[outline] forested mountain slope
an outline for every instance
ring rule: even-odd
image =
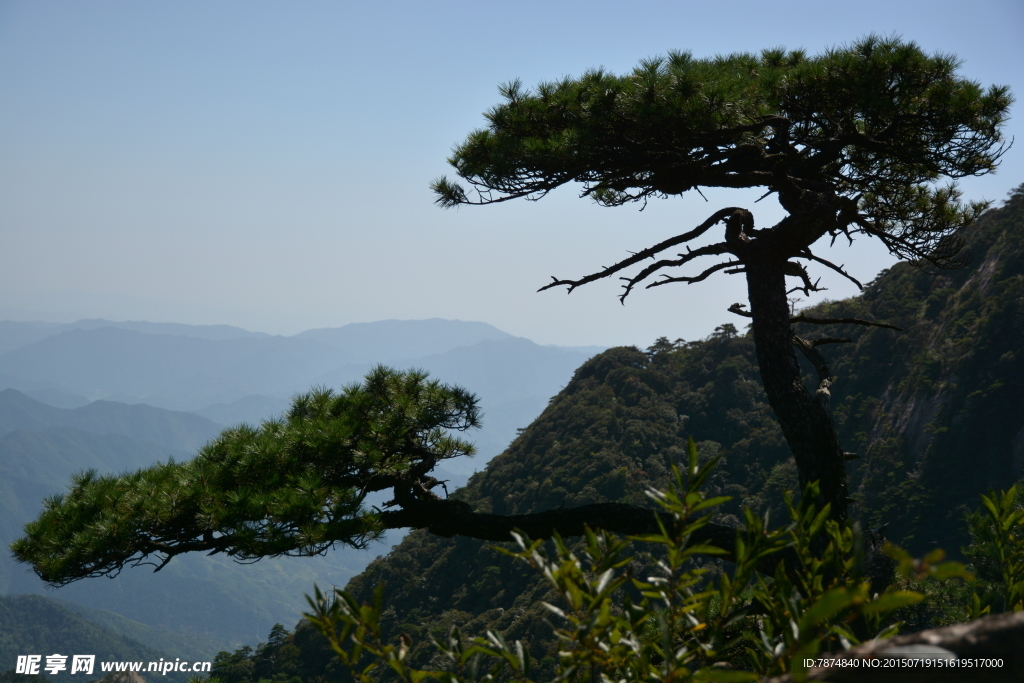
[[[851,512],[871,524],[890,521],[889,538],[919,553],[937,544],[954,553],[968,538],[962,514],[990,487],[1008,488],[1022,473],[1024,451],[1024,187],[999,208],[989,211],[966,233],[974,258],[968,269],[929,274],[902,263],[879,276],[859,298],[823,305],[808,314],[881,320],[903,327],[904,332],[873,328],[816,326],[812,336],[849,337],[853,343],[824,347],[837,376],[832,400],[843,446],[861,456],[850,463],[851,487],[861,501]],[[509,514],[604,501],[643,502],[645,486],[664,486],[670,460],[681,458],[686,437],[698,440],[702,457],[723,456],[708,489],[735,497],[725,508],[723,522],[743,504],[759,509],[778,505],[780,487],[795,488],[796,471],[759,383],[752,341],[725,324],[709,339],[693,342],[661,340],[645,353],[633,348],[614,348],[586,362],[543,414],[464,488],[455,494],[478,510]],[[539,644],[541,636],[550,636],[537,603],[548,590],[525,566],[516,565],[485,543],[467,538],[441,538],[419,530],[349,584],[348,589],[367,601],[375,584],[385,583],[385,626],[415,635],[457,623],[472,635],[489,628]]]
[[[991,210],[966,232],[973,258],[968,268],[931,274],[902,264],[879,276],[861,297],[823,307],[815,313],[836,317],[854,316],[889,321],[906,329],[905,333],[832,327],[816,330],[823,336],[852,336],[855,343],[834,348],[832,370],[839,378],[834,410],[844,446],[863,455],[852,470],[852,489],[862,500],[860,515],[873,522],[891,521],[889,536],[920,552],[936,544],[953,551],[966,540],[961,506],[977,507],[979,494],[991,487],[1007,488],[1024,474],[1024,185],[998,209]]]
[[[97,680],[105,675],[100,669],[103,662],[135,661],[154,662],[164,659],[172,661],[175,655],[194,661],[198,659],[193,652],[168,652],[155,649],[108,627],[89,620],[55,601],[36,595],[0,596],[0,671],[14,670],[19,655],[42,655],[40,673],[44,679],[66,683],[84,679]],[[90,677],[82,672],[70,673],[72,656],[77,655],[95,655],[94,671]],[[66,670],[55,675],[42,670],[47,656],[54,654],[66,655]],[[165,678],[171,683],[184,683],[188,678],[187,673],[169,672]],[[150,673],[144,675],[152,681],[157,676]]]

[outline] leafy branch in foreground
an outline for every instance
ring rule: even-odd
[[[982,508],[966,517],[974,540],[970,546],[963,548],[964,553],[975,567],[979,576],[988,586],[984,602],[988,602],[997,611],[1024,611],[1024,493],[1020,482],[1005,492],[989,492],[988,496],[982,494]],[[982,600],[975,595],[975,601],[979,608]]]
[[[632,558],[624,557],[626,541],[603,532],[587,532],[581,553],[573,552],[557,534],[554,538],[554,554],[549,557],[539,542],[517,535],[518,551],[504,551],[542,573],[561,599],[561,605],[549,605],[558,646],[557,668],[544,681],[748,681],[792,671],[801,676],[803,659],[823,651],[840,651],[871,637],[887,638],[898,632],[900,624],[891,620],[892,613],[924,599],[921,593],[893,588],[874,593],[863,575],[861,541],[856,530],[831,520],[828,508],[816,508],[813,484],[796,505],[787,499],[790,521],[779,529],[767,530],[768,521],[745,511],[745,529],[736,534],[731,552],[736,566],[713,582],[691,560],[726,554],[723,548],[692,543],[714,507],[728,499],[704,497],[699,488],[715,464],[715,458],[700,466],[692,439],[686,476],[673,466],[674,486],[666,492],[650,492],[666,517],[675,520],[655,533],[632,538],[662,547],[649,557],[655,575],[641,579],[628,570]],[[308,616],[358,681],[397,680],[413,682],[430,679],[452,682],[508,680],[526,682],[537,680],[537,667],[522,641],[510,643],[494,632],[468,639],[454,626],[445,638],[431,637],[432,646],[445,662],[444,669],[423,670],[411,664],[412,638],[403,632],[393,643],[380,627],[383,591],[379,585],[372,604],[361,605],[345,591],[329,602],[317,589]],[[943,581],[954,576],[969,578],[959,563],[910,562],[900,566],[920,580]],[[754,569],[788,549],[799,557],[798,568],[787,570],[781,561],[773,577],[758,574]],[[823,538],[824,552],[812,551]]]

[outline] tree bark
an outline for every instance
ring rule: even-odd
[[[807,680],[837,683],[958,683],[966,681],[983,681],[987,683],[1019,683],[1024,680],[1024,612],[992,615],[967,623],[898,636],[888,640],[872,640],[837,655],[822,655],[822,659],[829,658],[834,665],[809,669]],[[956,656],[958,666],[901,667],[892,666],[895,659],[933,657],[940,653],[936,648],[948,651],[947,657]],[[766,679],[761,683],[794,683],[793,675],[787,675]],[[840,666],[843,659],[860,659],[859,666]],[[930,654],[924,648],[934,650]]]
[[[380,518],[385,528],[426,528],[430,533],[444,537],[461,536],[499,542],[513,541],[512,531],[519,530],[532,540],[551,538],[557,532],[561,537],[583,536],[585,527],[629,535],[660,534],[659,518],[666,530],[673,531],[674,519],[653,509],[617,503],[601,503],[521,515],[499,515],[474,512],[466,502],[450,499],[442,499],[426,491],[421,491],[414,501],[403,496],[402,509],[382,512]],[[734,561],[737,534],[744,533],[742,529],[707,523],[690,537],[688,545],[708,544],[725,550],[722,560]],[[761,560],[757,570],[772,576],[781,562],[794,569],[798,566],[796,554],[788,547]]]
[[[790,312],[785,283],[785,256],[761,250],[753,251],[744,259],[752,319],[753,332],[759,369],[768,399],[796,461],[801,489],[812,481],[819,481],[821,505],[830,503],[832,518],[842,523],[846,520],[848,491],[843,451],[838,442],[829,407],[829,380],[821,383],[814,397],[806,388],[794,350],[794,338],[790,322]]]

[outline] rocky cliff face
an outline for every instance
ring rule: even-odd
[[[889,344],[883,345],[879,329],[856,334],[854,343],[836,351],[833,370],[839,377],[838,390],[846,395],[836,402],[836,416],[848,449],[859,451],[862,458],[852,470],[861,500],[860,515],[873,522],[891,521],[890,535],[919,552],[935,545],[954,551],[967,540],[961,520],[963,506],[976,507],[978,494],[990,488],[1005,488],[1024,475],[1024,456],[1018,456],[1024,428],[1024,245],[1024,190],[1017,190],[1002,207],[990,211],[967,232],[973,260],[965,270],[930,273],[902,264],[881,275],[860,297],[824,307],[834,315],[841,311],[873,319],[884,319],[905,328],[904,334],[888,334]]]

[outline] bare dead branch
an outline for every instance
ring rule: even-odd
[[[896,330],[902,332],[904,329],[893,325],[854,318],[816,318],[802,314],[790,318],[791,323],[805,322],[805,323],[822,325],[829,324],[855,324],[865,326],[870,326]]]
[[[700,236],[714,225],[730,216],[734,212],[740,209],[736,207],[730,207],[720,210],[711,215],[707,220],[692,230],[683,234],[669,239],[634,254],[628,258],[598,272],[586,276],[577,280],[560,280],[552,275],[552,282],[542,287],[537,291],[542,291],[561,285],[568,286],[568,293],[580,286],[609,276],[623,269],[646,259],[669,248],[686,242]]]
[[[827,362],[821,352],[817,350],[816,345],[794,334],[792,338],[793,343],[813,365],[817,371],[819,380],[817,389],[815,393],[815,399],[827,412],[829,408],[831,386],[833,379]]]
[[[864,290],[862,284],[856,279],[844,270],[842,265],[837,266],[828,260],[821,258],[813,254],[808,250],[794,257],[796,258],[803,258],[815,261],[824,265],[844,276],[856,285],[860,290]]]
[[[633,278],[619,278],[628,282],[623,287],[625,291],[619,298],[622,304],[634,286],[658,270],[665,267],[674,267],[683,265],[702,256],[721,255],[728,252],[728,246],[722,242],[692,250],[685,254],[680,254],[680,259],[670,260],[661,260],[645,268]],[[738,263],[733,265],[742,265]]]
[[[785,274],[788,276],[799,277],[804,285],[796,287],[787,291],[787,295],[796,291],[801,291],[808,297],[811,292],[824,291],[824,289],[818,286],[820,279],[812,283],[806,268],[799,264],[792,262],[787,262]]]
[[[698,275],[693,277],[687,277],[683,276],[675,277],[671,277],[664,275],[662,280],[647,285],[646,288],[651,288],[674,282],[685,282],[690,284],[702,281],[712,274],[725,268],[737,265],[742,265],[737,261],[730,261],[724,263],[718,264],[707,269]],[[743,272],[734,270],[726,272]]]
[[[831,377],[829,368],[826,360],[816,348],[815,344],[794,334],[792,337],[793,343],[814,366],[819,375],[819,379],[823,380]]]
[[[749,318],[753,318],[753,314],[747,311],[741,310],[746,307],[746,304],[742,304],[737,302],[731,305],[727,310],[730,312],[743,317]]]
[[[853,318],[816,318],[802,314],[790,318],[790,323],[804,322],[811,324],[856,324],[866,326],[872,326],[901,331],[905,331],[901,328],[889,324],[869,321]],[[752,318],[753,314],[744,310],[747,304],[734,303],[726,310],[737,315],[748,318]],[[816,340],[815,345],[827,343],[840,343],[849,342],[849,339],[837,338],[826,338],[822,340]]]
[[[820,339],[806,340],[813,346],[818,346],[826,344],[837,343],[849,343],[853,340],[846,338],[818,338]]]

